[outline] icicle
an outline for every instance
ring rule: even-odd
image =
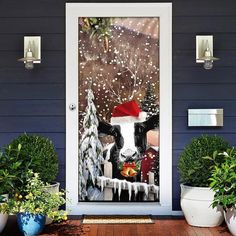
[[[159,186],[157,186],[153,184],[149,184],[141,182],[134,182],[134,183],[124,180],[116,179],[118,178],[113,179],[103,176],[99,176],[98,179],[101,183],[100,182],[101,190],[103,191],[107,184],[110,183],[114,190],[114,192],[115,194],[118,188],[118,196],[120,200],[121,193],[123,189],[127,189],[128,191],[129,197],[129,201],[131,201],[132,193],[133,190],[135,195],[135,198],[140,190],[144,192],[144,200],[147,200],[148,198],[149,192],[154,193],[156,198],[158,197],[159,190]]]
[[[123,182],[123,189],[125,189],[127,181],[125,179]]]
[[[144,187],[144,191],[146,196],[148,196],[149,190],[148,186],[145,182],[143,186]]]
[[[155,194],[158,194],[159,192],[159,186],[157,186],[153,184],[152,187]]]
[[[119,181],[118,184],[118,191],[119,201],[120,199],[121,192],[122,188],[122,185],[124,181]]]
[[[141,188],[141,185],[144,190],[144,194],[146,195],[144,197],[146,200],[149,192],[149,185],[145,183],[138,183]]]
[[[136,194],[137,196],[139,186],[135,183],[133,183],[133,187],[135,196],[136,198]]]
[[[114,193],[116,193],[116,184],[119,180],[115,178],[116,179],[113,179],[112,183],[113,181]],[[118,180],[118,181],[117,182],[117,180]]]
[[[98,180],[100,180],[101,184],[101,191],[105,190],[104,189],[104,188],[109,180],[110,179],[104,176],[100,176],[99,175]]]
[[[127,184],[129,196],[129,201],[131,201],[132,191],[132,183],[127,181]]]

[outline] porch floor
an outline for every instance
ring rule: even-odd
[[[155,224],[118,224],[82,225],[80,224],[80,220],[69,220],[65,222],[58,224],[54,224],[45,227],[44,231],[39,235],[44,236],[48,235],[53,236],[77,236],[81,235],[86,236],[216,236],[218,235],[223,236],[227,236],[231,235],[228,230],[225,224],[219,227],[209,228],[202,228],[189,226],[183,218],[158,218],[155,220]],[[19,233],[15,218],[11,216],[6,227],[4,231],[1,235],[4,236],[23,236]]]

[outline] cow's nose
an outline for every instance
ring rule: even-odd
[[[131,149],[125,149],[127,150],[123,150],[122,153],[124,156],[132,156],[137,153],[137,152]]]
[[[137,151],[131,150],[132,149],[127,149],[123,151],[122,150],[121,154],[125,159],[126,157],[126,161],[130,161],[134,160],[137,154]]]

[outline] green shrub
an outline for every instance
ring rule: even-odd
[[[55,180],[58,173],[58,157],[56,153],[55,148],[51,140],[45,137],[36,135],[29,135],[25,133],[16,138],[9,144],[12,149],[17,149],[18,145],[21,144],[21,151],[19,157],[22,162],[22,170],[28,169],[32,169],[34,173],[39,173],[40,177],[43,182],[47,182],[49,183]]]
[[[214,151],[225,151],[232,146],[221,137],[215,135],[215,136],[202,135],[202,136],[192,139],[190,143],[186,146],[183,152],[181,153],[178,165],[179,175],[180,173],[180,179],[181,183],[192,186],[201,187],[209,187],[209,179],[211,175],[210,168],[213,164],[211,160],[202,158],[208,156],[212,156]]]
[[[0,203],[2,200],[1,194],[9,194],[9,198],[12,195],[17,187],[18,186],[22,183],[22,179],[24,178],[25,174],[25,173],[21,166],[22,162],[19,157],[21,147],[20,143],[17,148],[13,150],[12,148],[7,146],[1,149],[0,152]]]

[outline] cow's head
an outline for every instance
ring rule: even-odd
[[[98,128],[100,132],[110,135],[114,137],[115,142],[111,149],[110,153],[110,157],[111,161],[116,161],[119,169],[130,168],[139,169],[142,156],[146,149],[146,134],[149,130],[153,129],[158,126],[159,120],[159,115],[155,115],[143,122],[126,122],[114,125],[109,124],[104,122],[100,122]]]

